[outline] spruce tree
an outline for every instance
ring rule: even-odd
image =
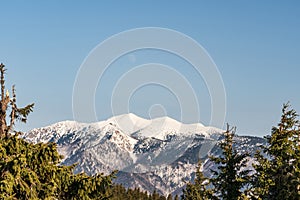
[[[218,157],[210,156],[210,160],[214,162],[218,166],[216,170],[211,170],[213,177],[212,176],[211,181],[213,188],[213,192],[214,194],[213,199],[236,200],[245,198],[245,194],[243,194],[243,189],[249,184],[250,178],[249,174],[250,170],[242,169],[246,167],[248,154],[246,153],[242,154],[237,152],[237,151],[233,146],[234,142],[233,140],[235,133],[235,128],[230,129],[229,125],[227,123],[227,130],[224,134],[224,139],[219,144],[222,151],[222,155]]]
[[[160,195],[159,194],[155,189],[151,195],[151,200],[159,200],[160,199]]]
[[[12,96],[11,98],[8,90],[6,90],[5,83],[5,74],[6,70],[5,66],[2,62],[0,65],[0,81],[1,89],[0,110],[0,138],[7,137],[11,136],[9,135],[10,131],[12,131],[14,125],[16,120],[26,123],[27,119],[27,117],[33,109],[34,105],[33,103],[28,105],[23,108],[18,108],[16,104],[16,93],[15,86],[12,86]],[[9,125],[7,122],[7,114],[9,111]]]
[[[84,199],[88,200],[93,199],[106,199],[112,195],[109,193],[113,177],[115,172],[107,176],[101,174],[97,174],[91,177],[84,174],[73,174],[74,166],[59,166],[62,156],[58,154],[56,143],[40,143],[36,144],[30,143],[19,137],[22,133],[14,130],[14,125],[16,120],[26,123],[28,114],[32,111],[33,103],[23,108],[18,108],[16,104],[16,94],[13,86],[11,98],[8,91],[5,94],[5,81],[4,77],[6,69],[4,65],[0,63],[0,83],[1,89],[0,112],[0,199],[23,200],[44,199],[79,200]]]
[[[264,155],[259,152],[256,155],[256,159],[257,163],[253,165],[257,173],[253,175],[254,179],[253,199],[270,199],[274,200],[279,199],[300,199],[300,153],[300,133],[298,116],[295,110],[291,109],[289,103],[283,105],[281,119],[277,126],[272,128],[271,135],[265,137],[267,141],[267,145],[262,147]]]
[[[209,184],[209,179],[204,176],[201,170],[201,165],[202,167],[201,161],[199,161],[198,164],[196,171],[196,177],[194,181],[194,183],[188,182],[190,183],[187,183],[186,187],[183,191],[183,193],[181,197],[181,199],[186,200],[206,200],[211,199],[212,192],[209,188],[208,190],[207,188]]]
[[[177,195],[176,194],[174,200],[179,200],[179,196]]]

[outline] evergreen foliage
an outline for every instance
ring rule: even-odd
[[[157,193],[157,191],[155,191],[151,194],[149,194],[146,192],[141,191],[139,188],[132,189],[130,188],[127,189],[125,188],[121,185],[113,185],[112,189],[111,187],[111,192],[112,196],[109,198],[112,200],[153,200],[166,200],[166,197]],[[173,200],[172,197],[172,195],[169,195],[167,199],[168,200]]]
[[[90,177],[83,173],[75,175],[73,172],[75,165],[71,166],[60,166],[58,165],[62,157],[58,154],[55,143],[45,143],[34,144],[26,142],[22,139],[18,138],[18,134],[12,136],[2,138],[0,142],[0,199],[105,199],[110,195],[106,192],[111,183],[111,175],[107,176],[97,175]]]
[[[59,164],[62,158],[58,153],[57,148],[55,143],[42,143],[34,144],[27,142],[18,136],[22,133],[12,130],[16,120],[23,122],[27,122],[27,117],[32,110],[34,104],[30,104],[22,108],[18,108],[16,104],[16,97],[15,88],[12,89],[12,98],[10,98],[8,90],[4,95],[5,87],[5,82],[4,75],[6,70],[4,65],[1,62],[0,67],[1,101],[0,99],[0,199],[10,200],[19,199],[28,199],[32,200],[37,199],[85,200],[94,199],[108,199],[111,195],[109,192],[114,174],[106,176],[102,174],[97,174],[91,177],[83,173],[76,175],[72,173],[75,166],[60,166]],[[7,112],[9,119],[7,124]]]
[[[264,137],[267,139],[268,145],[263,147],[263,152],[266,156],[262,155],[259,151],[255,156],[257,162],[254,166],[256,172],[253,176],[254,179],[253,184],[254,185],[253,194],[253,199],[270,199],[274,200],[279,199],[300,199],[300,124],[298,119],[298,115],[295,110],[291,109],[289,103],[283,105],[281,119],[277,126],[272,128],[271,136]]]
[[[172,194],[170,194],[167,196],[167,200],[173,200]]]
[[[222,151],[222,155],[218,157],[210,156],[210,160],[214,162],[218,166],[218,170],[211,170],[213,177],[212,176],[211,181],[213,188],[213,192],[214,194],[213,199],[232,200],[244,199],[245,197],[243,190],[246,186],[248,186],[250,182],[250,178],[249,174],[250,170],[243,169],[246,165],[248,160],[247,159],[248,153],[238,153],[236,149],[234,148],[233,144],[233,140],[235,133],[235,128],[230,129],[228,124],[227,126],[227,130],[224,134],[224,139],[219,144]]]
[[[0,65],[0,81],[1,89],[0,110],[0,138],[7,137],[9,137],[9,134],[12,130],[16,119],[22,122],[26,123],[27,119],[27,117],[33,109],[34,105],[35,104],[30,104],[26,106],[23,108],[18,108],[16,104],[16,93],[15,86],[12,86],[12,97],[10,98],[9,92],[7,89],[5,93],[5,74],[6,70],[5,66],[2,62]],[[10,124],[7,124],[7,113],[11,113],[9,115],[10,121],[9,119]]]
[[[8,200],[25,199],[33,200],[42,199],[50,200],[54,199],[67,200],[104,200],[108,199],[115,200],[173,200],[171,193],[166,197],[155,191],[150,194],[138,188],[128,190],[121,185],[114,185],[112,181],[116,172],[109,175],[97,174],[90,176],[84,173],[73,174],[76,165],[66,166],[59,165],[63,156],[58,154],[56,143],[40,143],[36,144],[30,143],[19,137],[22,133],[14,130],[15,121],[26,123],[28,115],[32,112],[34,104],[30,104],[22,108],[18,107],[16,103],[16,93],[15,86],[12,87],[11,96],[5,86],[5,67],[1,62],[0,67],[0,85],[1,89],[0,108],[0,199]],[[300,200],[300,124],[296,111],[290,108],[290,104],[284,104],[280,121],[277,126],[272,128],[271,135],[265,137],[268,144],[261,146],[262,152],[258,151],[255,155],[254,171],[246,170],[249,154],[237,152],[234,146],[235,127],[231,129],[228,125],[222,141],[218,144],[222,152],[221,156],[210,156],[210,160],[217,166],[217,170],[211,170],[213,176],[209,179],[203,175],[201,168],[201,162],[198,163],[194,182],[188,182],[180,199],[187,200],[206,200],[210,199],[217,200],[240,200],[244,199],[263,200],[280,200],[285,199]],[[175,195],[174,200],[179,200],[179,196]]]
[[[183,191],[183,193],[181,197],[181,199],[186,200],[206,200],[211,199],[212,195],[212,191],[210,189],[206,189],[209,184],[210,183],[208,178],[204,177],[204,176],[201,170],[201,167],[202,165],[200,160],[198,163],[198,166],[196,172],[196,177],[193,184],[192,182],[187,183],[186,187]]]

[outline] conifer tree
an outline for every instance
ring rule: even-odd
[[[84,174],[73,174],[74,166],[60,166],[59,164],[62,158],[59,154],[55,143],[40,143],[36,144],[30,143],[19,137],[22,133],[18,132],[13,129],[16,120],[23,122],[27,122],[27,117],[33,108],[33,103],[23,108],[18,108],[16,104],[16,94],[13,86],[11,98],[8,91],[5,94],[5,81],[4,77],[6,69],[4,65],[0,63],[0,84],[1,88],[0,111],[0,199],[20,200],[47,199],[76,200],[87,199],[106,199],[111,196],[108,192],[111,185],[111,181],[115,172],[107,176],[101,174],[97,174],[91,177]]]
[[[254,176],[253,186],[254,184],[253,195],[253,199],[270,199],[274,200],[279,199],[300,199],[300,153],[300,133],[298,116],[295,110],[291,109],[289,103],[283,105],[281,119],[277,126],[272,128],[271,135],[265,137],[267,141],[267,145],[262,147],[263,148],[263,152],[266,156],[262,155],[259,151],[256,155],[256,159],[257,163],[253,165],[257,173]]]
[[[158,194],[156,190],[154,190],[151,196],[151,200],[159,200],[160,198],[159,192]]]
[[[15,120],[18,120],[22,122],[26,123],[27,119],[27,117],[33,109],[34,105],[35,104],[30,104],[26,106],[23,108],[18,108],[16,104],[16,95],[15,86],[12,87],[12,96],[11,98],[9,92],[5,87],[5,74],[6,70],[5,66],[2,62],[0,65],[0,81],[1,89],[0,110],[0,138],[6,137],[10,136],[9,133],[12,129],[15,123]],[[10,108],[10,113],[9,118],[10,116],[9,124],[7,124],[7,111],[8,113]]]
[[[245,196],[242,190],[248,185],[250,180],[249,171],[242,168],[246,167],[248,153],[244,153],[246,154],[238,153],[237,151],[233,146],[234,143],[233,140],[235,133],[235,128],[230,129],[229,125],[227,123],[227,130],[224,134],[224,139],[219,144],[222,151],[222,155],[218,157],[210,156],[210,160],[214,162],[218,166],[218,170],[211,170],[213,175],[211,182],[213,186],[213,192],[214,194],[213,199],[234,200],[243,199]]]
[[[167,200],[173,200],[172,194],[170,194],[167,196]]]
[[[209,189],[207,189],[207,186],[210,184],[209,179],[204,176],[201,170],[201,165],[202,167],[201,161],[199,161],[198,164],[196,171],[196,177],[194,181],[194,183],[187,183],[186,187],[183,191],[183,193],[181,197],[181,199],[186,200],[206,200],[211,199],[212,193],[213,192]]]

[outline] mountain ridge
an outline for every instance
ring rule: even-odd
[[[102,172],[107,174],[115,170],[119,170],[118,177],[114,182],[121,183],[128,187],[138,187],[151,193],[154,189],[163,194],[173,193],[174,194],[179,193],[184,185],[182,179],[188,181],[193,180],[194,174],[198,160],[200,159],[204,160],[204,172],[209,175],[209,169],[213,167],[207,158],[209,154],[220,154],[219,149],[215,146],[222,137],[224,130],[212,127],[207,127],[200,123],[192,124],[184,124],[168,117],[163,117],[150,120],[141,118],[134,114],[130,113],[113,117],[103,121],[91,123],[83,123],[72,121],[66,121],[60,122],[41,128],[37,128],[25,133],[22,137],[31,142],[53,142],[57,143],[59,153],[65,156],[61,164],[66,165],[78,163],[75,169],[75,174],[84,171],[89,174],[100,173]],[[238,147],[242,150],[249,150],[253,152],[257,149],[257,143],[262,143],[264,139],[259,139],[252,137],[236,137]]]

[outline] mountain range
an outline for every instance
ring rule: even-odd
[[[216,168],[213,163],[209,161],[208,155],[219,155],[222,153],[216,144],[223,138],[223,130],[198,123],[190,124],[185,124],[168,117],[163,117],[150,120],[141,118],[134,114],[130,113],[113,117],[106,120],[94,123],[81,123],[73,121],[67,121],[59,122],[49,126],[34,129],[25,133],[22,137],[29,141],[34,143],[45,142],[55,142],[58,146],[59,153],[63,155],[62,165],[70,165],[77,163],[74,173],[85,172],[91,175],[97,173],[101,173],[108,174],[115,170],[118,170],[117,177],[113,182],[122,184],[126,187],[138,187],[146,191],[152,192],[155,190],[160,193],[165,195],[170,194],[180,194],[185,183],[194,179],[197,163],[200,158],[203,162],[203,170],[205,175],[210,176],[210,169]],[[260,145],[266,142],[263,138],[248,136],[235,136],[235,143],[237,150],[241,152],[246,151],[253,155]],[[251,168],[251,164],[254,160],[249,156],[249,168]]]

